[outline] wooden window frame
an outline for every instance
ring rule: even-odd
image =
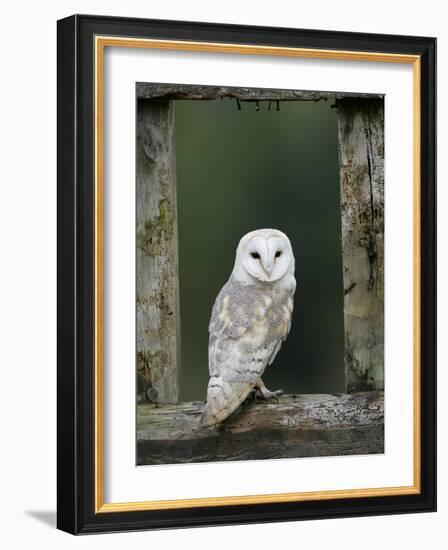
[[[228,460],[383,453],[384,448],[384,99],[381,95],[310,91],[167,84],[136,83],[137,111],[136,181],[137,205],[137,316],[137,463],[141,465],[216,460]],[[244,102],[258,103],[265,100],[277,108],[280,101],[331,101],[337,109],[340,186],[341,236],[344,292],[344,356],[346,393],[335,395],[284,395],[279,402],[243,407],[220,427],[219,439],[215,430],[197,430],[198,420],[203,408],[203,402],[179,403],[180,329],[176,184],[174,101],[188,100],[207,101],[223,98],[235,99],[239,109]],[[260,437],[275,444],[253,445]]]

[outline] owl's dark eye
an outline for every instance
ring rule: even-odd
[[[275,253],[275,257],[277,258],[281,256],[282,252],[279,250]]]
[[[260,257],[260,255],[256,252],[252,252],[251,254],[252,258],[257,259],[261,258]]]

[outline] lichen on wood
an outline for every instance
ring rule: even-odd
[[[384,103],[382,99],[360,99],[346,98],[337,100],[340,174],[344,297],[345,353],[346,389],[350,391],[384,390]]]
[[[177,242],[176,182],[173,105],[168,101],[155,103],[141,98],[138,102],[137,115],[136,179],[136,240],[137,256],[136,260],[137,356],[137,391],[140,398],[162,403],[176,403],[178,399],[179,337],[178,257]]]

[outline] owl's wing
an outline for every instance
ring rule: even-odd
[[[229,283],[223,287],[215,302],[209,325],[209,368],[210,376],[218,375],[227,381],[249,382],[256,381],[256,377],[265,366],[265,354],[261,354],[260,342],[250,342],[248,332],[253,333],[253,328],[258,319],[264,315],[267,309],[258,296],[249,288],[238,287]]]
[[[245,340],[244,333],[239,339],[225,338],[210,338],[209,357],[211,375],[207,390],[207,399],[200,425],[206,426],[213,425],[223,421],[235,411],[245,400],[260,378],[277,344],[273,342],[256,350],[245,352]]]
[[[209,349],[209,363],[210,379],[207,392],[207,401],[201,421],[202,426],[217,424],[234,412],[245,399],[258,381],[268,363],[278,350],[281,339],[275,338],[266,339],[258,337],[257,333],[256,322],[263,318],[267,310],[266,305],[261,296],[253,295],[246,288],[243,296],[239,296],[233,287],[227,290],[225,286],[216,300],[212,313],[209,329],[210,334]]]
[[[239,302],[239,304],[232,286],[228,284],[222,288],[215,301],[209,325],[209,332],[211,336],[218,337],[225,337],[235,339],[241,337],[250,325],[255,309],[248,304],[248,299],[244,305]]]
[[[286,339],[290,331],[292,319],[293,307],[294,303],[293,302],[293,294],[291,294],[287,301],[285,313],[285,329],[283,337],[278,340],[271,356],[268,361],[268,365],[272,364],[282,345],[282,344]]]

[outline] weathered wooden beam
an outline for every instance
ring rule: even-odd
[[[279,403],[247,401],[234,415],[216,428],[204,429],[199,428],[199,419],[204,406],[203,402],[184,403],[171,406],[157,406],[147,403],[139,404],[137,410],[137,464],[158,464],[297,457],[308,457],[384,453],[384,397],[382,392],[366,392],[355,394],[306,395],[290,395],[281,397]]]
[[[185,99],[196,100],[208,100],[224,98],[233,98],[242,101],[266,101],[270,100],[275,101],[304,101],[333,100],[338,98],[353,97],[361,98],[384,97],[379,94],[373,94],[342,92],[295,90],[260,88],[217,86],[177,84],[151,83],[142,83],[140,82],[136,84],[137,97],[141,98],[163,100]],[[277,108],[273,104],[272,109]]]
[[[346,388],[347,392],[384,389],[384,104],[382,99],[345,99],[337,100],[341,196],[344,301]]]
[[[136,186],[136,276],[137,372],[137,391],[140,397],[163,403],[176,403],[178,399],[179,332],[178,256],[174,124],[174,110],[170,101],[156,102],[139,99],[137,109]]]

